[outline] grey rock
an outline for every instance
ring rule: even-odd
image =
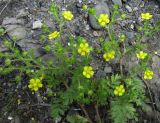
[[[101,14],[106,14],[106,12],[109,16],[110,15],[109,10],[107,3],[102,2],[98,4],[93,8],[96,10],[96,16],[99,16]],[[93,15],[89,14],[89,20],[90,24],[93,29],[102,29],[102,27],[98,24],[96,19]]]
[[[33,50],[35,57],[38,57],[44,54],[44,51],[43,51],[41,46],[38,42],[38,41],[30,39],[23,39],[21,40],[16,42],[18,46],[19,45],[23,51]]]
[[[127,38],[129,39],[133,39],[135,37],[135,33],[133,32],[125,32]]]
[[[14,30],[8,32],[9,36],[11,37],[16,36],[17,41],[18,40],[22,39],[26,37],[27,33],[26,29],[23,27],[17,27],[19,28],[15,28]]]
[[[21,123],[20,120],[20,118],[17,114],[14,118],[14,122],[17,123]]]
[[[107,63],[104,69],[104,72],[107,73],[112,73],[112,69]]]
[[[127,11],[131,13],[133,11],[131,7],[128,5],[127,5],[124,7],[128,10]]]
[[[25,39],[15,42],[23,49],[21,50],[27,51],[31,49],[36,48],[38,45],[38,41],[30,39]]]
[[[160,58],[159,57],[155,55],[155,56],[152,57],[152,68],[154,71],[154,72],[158,74],[160,71]]]
[[[160,18],[160,14],[154,14],[154,18],[157,23]]]
[[[126,70],[129,70],[137,66],[138,64],[138,58],[137,60],[136,55],[135,57],[134,55],[130,58],[126,56],[125,57],[124,59],[126,60],[123,60],[122,64],[124,65]]]
[[[138,65],[138,59],[134,56],[132,56],[128,63],[128,68],[130,69]]]
[[[54,57],[53,54],[49,54],[51,53],[47,54],[46,54],[42,56],[42,58],[44,61],[48,61],[53,60],[51,61],[55,60],[52,58]]]
[[[6,25],[5,27],[7,32],[9,32],[15,30],[17,28],[21,28],[21,26],[19,25]]]
[[[24,20],[22,19],[12,18],[6,17],[5,19],[4,17],[2,24],[6,29],[6,30],[8,33],[10,37],[16,36],[17,41],[18,40],[22,39],[26,36],[27,32],[25,28],[26,27],[21,26],[24,25]]]
[[[23,25],[24,24],[24,20],[23,19],[19,19],[6,17],[5,19],[4,17],[2,24],[3,26],[7,25],[18,24],[22,24]]]
[[[95,76],[98,78],[105,77],[106,75],[106,74],[103,70],[99,69],[96,74]]]
[[[34,21],[32,27],[32,29],[37,29],[42,27],[42,25],[43,25],[41,20],[36,20],[38,21]]]
[[[2,2],[7,2],[9,0],[0,0],[0,4]]]
[[[29,13],[29,12],[24,9],[20,9],[22,10],[19,10],[19,12],[17,16],[16,17],[16,18],[20,18],[25,17],[30,14]]]
[[[120,0],[112,0],[114,4],[120,5],[118,6],[121,7],[122,7],[122,1]]]

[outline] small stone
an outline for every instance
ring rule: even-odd
[[[133,10],[134,11],[138,11],[138,7],[134,7]]]
[[[112,69],[109,65],[108,67],[108,64],[107,64],[104,69],[104,72],[107,73],[112,73]]]
[[[157,24],[158,20],[160,20],[160,14],[154,14],[154,18]]]
[[[38,20],[34,22],[33,23],[32,29],[36,29],[41,28],[43,24],[42,24],[41,20]]]
[[[101,36],[102,33],[97,31],[94,31],[93,34],[96,38],[97,37]]]
[[[152,69],[155,71],[159,71],[156,73],[160,72],[159,68],[160,68],[160,59],[159,57],[155,55],[155,56],[152,57]],[[158,66],[159,66],[159,67],[158,67]]]
[[[105,2],[101,2],[94,7],[94,8],[96,12],[96,16],[99,17],[100,14],[106,14],[106,12],[109,16],[110,15],[108,6]],[[103,28],[98,24],[96,19],[93,15],[89,14],[89,20],[90,24],[93,29],[98,29],[96,30],[101,29]]]
[[[118,6],[121,7],[122,7],[122,1],[120,0],[112,0],[114,4],[120,5]]]
[[[89,25],[86,25],[85,28],[87,31],[90,29]]]
[[[134,25],[132,24],[131,23],[130,27],[133,31],[134,28]]]
[[[105,77],[106,75],[104,71],[100,69],[99,69],[96,74],[97,79],[98,78]]]
[[[134,39],[135,35],[135,33],[133,32],[125,32],[127,38],[130,39]]]
[[[133,11],[131,7],[128,5],[127,5],[124,7],[128,10],[127,11],[131,13]]]
[[[8,120],[12,120],[13,118],[14,117],[8,116]]]
[[[140,5],[140,6],[142,9],[145,5],[145,1],[142,1]]]

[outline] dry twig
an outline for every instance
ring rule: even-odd
[[[9,4],[10,4],[11,0],[9,0],[0,12],[0,16],[2,14],[5,9],[6,9]]]

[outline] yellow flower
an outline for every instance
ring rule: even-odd
[[[71,11],[64,11],[63,10],[62,15],[65,19],[70,21],[71,20],[72,20],[74,16],[73,15]]]
[[[118,86],[117,86],[114,91],[114,94],[118,96],[122,96],[125,92],[124,86],[122,85]]]
[[[110,60],[114,59],[115,56],[115,52],[113,51],[109,51],[111,52],[106,52],[103,56],[103,57],[106,61],[110,61]]]
[[[142,51],[141,51],[135,55],[138,57],[136,58],[141,59],[145,59],[146,58],[148,54]]]
[[[144,72],[144,79],[152,80],[150,79],[152,79],[154,74],[153,71],[152,71],[148,69]]]
[[[49,37],[49,40],[57,38],[60,34],[60,32],[56,31],[52,32],[54,33],[49,34],[48,39]]]
[[[91,78],[94,74],[93,68],[90,66],[85,66],[83,71],[83,75],[87,78]]]
[[[38,91],[39,89],[40,87],[41,89],[43,85],[40,79],[30,79],[28,87],[32,90],[34,91]]]
[[[81,43],[80,44],[80,45],[78,49],[78,53],[82,55],[83,56],[90,52],[91,48],[90,46],[89,48],[89,44],[85,42]]]
[[[153,15],[149,13],[141,13],[141,18],[147,20],[151,19]]]
[[[99,19],[98,17],[98,22],[102,27],[106,26],[106,23],[107,25],[110,21],[108,15],[109,14],[100,14]]]

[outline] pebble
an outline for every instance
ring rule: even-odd
[[[131,7],[128,5],[127,5],[124,7],[128,10],[127,11],[131,13],[133,11]]]
[[[85,28],[87,31],[90,30],[90,26],[87,24],[85,27]]]
[[[98,37],[102,35],[102,32],[97,31],[93,31],[93,35],[96,37]]]
[[[127,38],[129,39],[133,39],[135,37],[135,33],[133,32],[126,31],[125,33]]]
[[[134,24],[131,24],[130,27],[133,31],[134,28]]]
[[[42,25],[43,25],[41,20],[38,20],[33,22],[32,29],[38,29],[42,27]]]
[[[134,11],[138,11],[138,7],[134,7],[133,10]]]
[[[98,78],[105,77],[106,75],[104,71],[100,69],[99,69],[96,74],[97,79]]]
[[[104,72],[107,73],[112,73],[112,69],[107,63],[104,69]]]

